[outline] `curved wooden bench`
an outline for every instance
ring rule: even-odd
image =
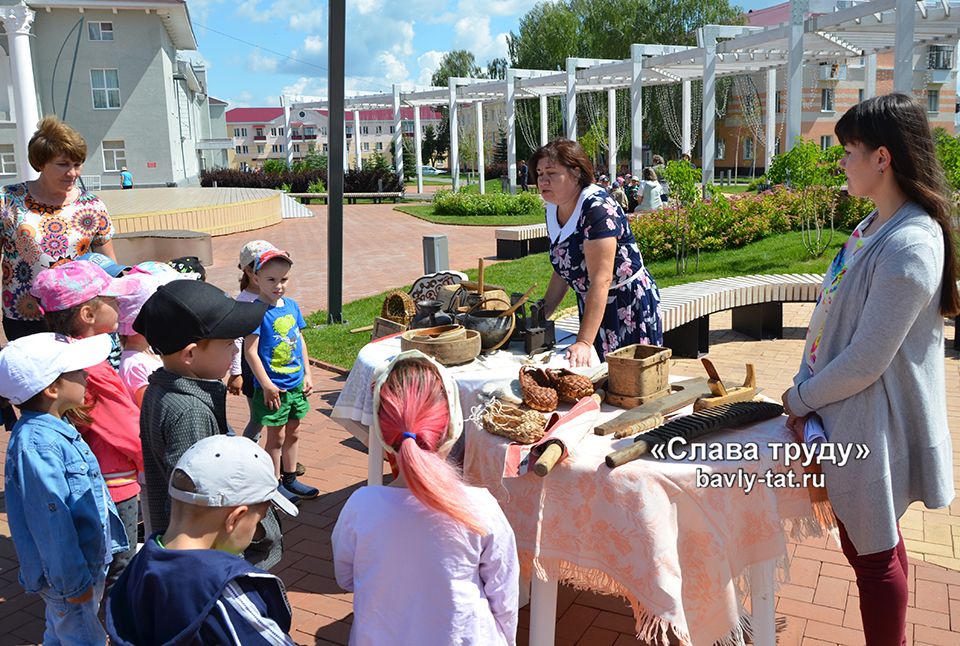
[[[497,228],[495,233],[497,248],[497,259],[514,259],[526,256],[530,254],[544,252],[549,250],[549,241],[546,223],[523,225]]]
[[[153,230],[118,234],[113,237],[114,246],[118,261],[124,264],[131,265],[148,260],[153,260],[165,262],[179,257],[188,256],[197,256],[205,267],[213,264],[212,239],[210,234],[186,230]]]

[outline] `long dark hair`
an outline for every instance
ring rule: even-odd
[[[892,155],[890,165],[899,188],[908,198],[921,206],[940,226],[943,232],[944,254],[943,281],[941,288],[940,311],[943,316],[955,316],[960,310],[960,296],[957,289],[957,263],[952,221],[953,204],[947,196],[947,184],[943,170],[936,156],[935,145],[924,108],[916,101],[901,92],[868,99],[849,109],[836,124],[835,133],[841,145],[858,143],[874,151],[884,145]]]

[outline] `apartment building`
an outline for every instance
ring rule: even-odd
[[[288,141],[283,111],[281,107],[255,107],[229,109],[226,114],[227,129],[233,143],[233,168],[260,168],[266,159],[286,160]],[[378,152],[393,164],[394,117],[391,109],[359,111],[359,124],[354,123],[354,112],[345,113],[347,167],[355,167],[358,145],[362,164]],[[294,160],[303,159],[312,149],[326,155],[329,149],[328,114],[326,110],[294,109],[290,116],[290,144]],[[425,131],[429,125],[438,130],[442,117],[440,113],[428,107],[420,107],[421,128]],[[401,129],[404,137],[412,138],[414,131],[414,107],[401,108]]]
[[[88,155],[83,174],[106,188],[119,186],[119,172],[124,165],[132,171],[137,186],[197,185],[200,168],[227,165],[232,142],[226,137],[225,104],[208,96],[205,67],[185,60],[181,53],[198,50],[185,0],[28,0],[14,4],[8,0],[0,0],[4,30],[0,37],[0,133],[0,181],[11,181],[26,174],[27,163],[16,151],[33,127],[16,115],[17,91],[35,95],[38,115],[55,114],[74,126],[87,141]],[[29,48],[11,47],[11,40],[28,33]],[[33,82],[33,87],[21,87],[25,79]]]

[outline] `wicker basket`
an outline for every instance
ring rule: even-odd
[[[405,326],[409,325],[413,319],[416,313],[416,305],[411,296],[403,291],[397,290],[389,293],[384,302],[381,309],[381,317],[395,322]]]

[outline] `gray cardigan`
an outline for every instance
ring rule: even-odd
[[[898,542],[896,523],[911,502],[921,500],[929,508],[945,507],[954,497],[951,438],[948,430],[945,388],[943,319],[939,311],[944,255],[942,229],[920,206],[908,202],[883,227],[846,274],[834,298],[823,331],[813,375],[803,362],[788,396],[789,407],[796,415],[819,413],[831,443],[865,443],[871,451],[866,460],[852,460],[842,467],[826,462],[822,466],[831,503],[859,554],[870,554],[893,548]]]

